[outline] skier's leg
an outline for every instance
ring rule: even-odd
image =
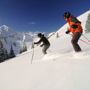
[[[50,45],[44,45],[42,50],[44,54],[47,54],[47,52],[46,52]]]
[[[81,33],[75,33],[73,36],[72,40],[71,41],[72,44],[75,51],[77,52],[81,51],[81,49],[79,45],[78,46],[78,41],[81,35]]]

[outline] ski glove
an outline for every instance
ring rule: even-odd
[[[71,32],[68,30],[64,33],[69,34]]]
[[[37,44],[35,42],[32,44]]]
[[[40,47],[44,46],[42,45],[44,44],[40,45]]]

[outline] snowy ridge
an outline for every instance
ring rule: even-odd
[[[0,64],[0,72],[1,70],[0,79],[0,90],[90,90],[90,45],[88,45],[85,43],[86,42],[88,43],[90,43],[90,42],[85,39],[83,35],[81,38],[81,39],[85,41],[85,42],[83,42],[80,40],[79,39],[79,43],[83,51],[84,52],[78,53],[76,54],[73,50],[71,43],[70,44],[71,37],[70,35],[66,35],[65,32],[66,25],[65,24],[62,28],[57,31],[58,32],[58,36],[57,37],[57,33],[53,34],[49,39],[51,44],[51,46],[48,51],[48,53],[47,55],[43,55],[42,52],[42,48],[36,45],[34,49],[31,50],[31,49],[24,53],[17,56],[17,57],[5,62]],[[90,39],[90,33],[84,33],[85,36],[89,39]],[[34,52],[34,54],[32,64],[31,63],[33,50]],[[85,15],[84,17],[87,17],[89,15],[85,13],[82,15],[81,16],[83,17],[83,15]],[[80,18],[84,21],[88,21],[87,20],[83,20],[87,18],[83,18],[79,17]],[[86,24],[85,22],[84,24]]]
[[[7,48],[8,54],[10,51],[11,45],[13,49],[15,54],[16,54],[16,55],[20,53],[20,49],[21,51],[26,44],[27,49],[28,48],[29,48],[31,44],[33,39],[31,38],[35,36],[34,33],[30,32],[25,32],[27,33],[23,32],[22,33],[20,32],[14,32],[12,29],[5,25],[1,25],[3,26],[0,26],[0,40],[2,41],[3,45],[3,46],[6,50]]]
[[[87,11],[87,12],[79,16],[78,19],[81,20],[83,29],[84,31],[84,33],[90,32],[90,10]]]
[[[0,28],[0,34],[5,36],[13,34],[14,34],[16,33],[12,31],[8,26],[4,25],[3,24]]]

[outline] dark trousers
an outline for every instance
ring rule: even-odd
[[[81,50],[81,49],[79,45],[78,46],[78,41],[81,36],[82,33],[77,32],[74,34],[73,35],[71,42],[75,51],[76,52],[82,51]]]
[[[43,54],[47,54],[46,50],[47,52],[47,49],[51,46],[48,44],[46,45],[44,45],[42,50],[43,52]]]

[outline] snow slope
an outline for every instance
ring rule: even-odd
[[[65,32],[66,24],[62,29],[57,31],[56,34],[55,34],[49,39],[51,43],[51,46],[48,51],[48,54],[44,56],[41,51],[41,49],[39,46],[35,46],[34,51],[34,55],[33,59],[32,64],[31,64],[33,49],[26,52],[22,54],[17,56],[17,57],[5,62],[1,63],[0,66],[0,90],[90,90],[90,44],[89,44],[90,42],[87,41],[83,35],[82,37],[80,38],[86,42],[82,42],[80,39],[79,43],[83,51],[82,53],[77,53],[73,52],[73,50],[72,46],[70,42],[71,38],[71,36],[67,35],[63,32]],[[86,33],[84,34],[89,40],[90,38],[90,33]],[[57,33],[58,31],[59,36],[57,39]],[[84,14],[84,17],[87,17],[87,14]]]

